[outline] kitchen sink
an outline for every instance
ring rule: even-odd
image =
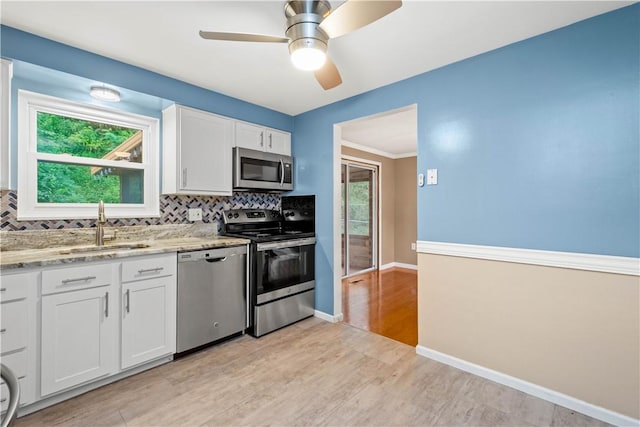
[[[132,244],[119,244],[115,245],[93,246],[89,246],[69,248],[63,249],[59,251],[59,254],[66,254],[89,253],[102,252],[119,251],[123,251],[137,249],[142,249],[150,247],[150,244],[138,243]]]

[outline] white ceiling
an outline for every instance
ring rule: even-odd
[[[391,158],[397,158],[413,156],[417,156],[417,113],[416,106],[410,106],[404,108],[370,116],[341,124],[342,145],[354,148]]]
[[[285,20],[282,1],[61,1],[17,1],[3,0],[0,4],[0,20],[3,24],[144,68],[288,114],[294,115],[539,34],[627,5],[633,2],[601,1],[501,1],[493,2],[475,1],[465,2],[405,1],[403,7],[371,25],[330,42],[329,53],[341,72],[344,83],[335,89],[323,92],[311,73],[297,70],[290,63],[286,44],[207,41],[198,37],[198,30],[261,33],[283,36]],[[341,2],[333,2],[335,8]]]

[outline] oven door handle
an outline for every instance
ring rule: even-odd
[[[259,243],[255,246],[257,251],[265,251],[275,249],[279,249],[293,247],[297,247],[309,245],[312,245],[316,243],[315,237],[311,237],[309,238],[297,239],[291,240],[272,242],[263,243]]]

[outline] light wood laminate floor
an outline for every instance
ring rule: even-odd
[[[356,327],[370,331],[415,347],[418,341],[417,322],[417,271],[399,268],[393,268],[379,271],[378,270],[349,277],[342,280],[342,293],[344,322]]]
[[[553,404],[416,355],[415,348],[342,323],[333,324],[312,318],[258,339],[244,336],[90,392],[18,420],[16,427],[39,426],[226,426],[237,425],[428,426],[600,426],[605,424]]]

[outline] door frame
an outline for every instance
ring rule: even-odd
[[[380,264],[382,241],[382,178],[382,163],[375,161],[348,155],[340,154],[340,175],[342,165],[351,163],[360,164],[366,168],[371,168],[375,170],[375,183],[376,187],[374,199],[376,215],[375,222],[375,230],[373,238],[373,243],[374,247],[372,252],[373,256],[373,267],[359,271],[358,274],[365,272],[373,271],[379,268]],[[345,261],[345,275],[340,274],[341,279],[349,277],[347,259]],[[340,264],[342,261],[342,249],[340,246]],[[345,226],[345,232],[348,232],[348,227]],[[346,235],[345,237],[345,249],[346,247]],[[344,254],[348,255],[346,249]]]
[[[369,117],[382,116],[394,111],[400,111],[408,109],[413,109],[417,112],[418,104],[414,103],[380,112],[373,112],[373,114],[361,116],[339,122],[333,124],[333,161],[332,165],[333,169],[333,237],[333,314],[327,319],[336,322],[342,321],[343,317],[342,302],[342,288],[341,269],[338,268],[341,262],[341,249],[340,236],[337,232],[340,228],[340,203],[341,167],[342,155],[341,150],[343,138],[342,137],[342,126],[354,121],[361,120]],[[379,202],[379,208],[383,205]]]

